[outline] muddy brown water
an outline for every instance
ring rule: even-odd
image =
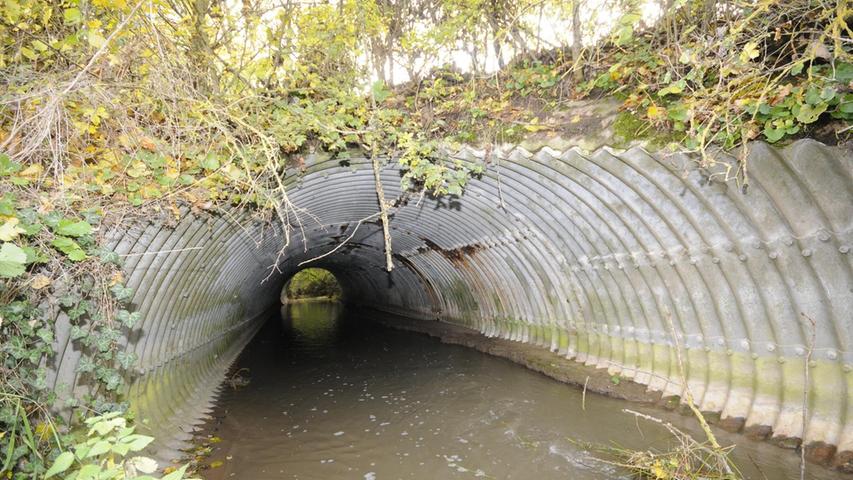
[[[701,436],[692,418],[589,393],[553,380],[505,360],[462,347],[444,344],[424,335],[392,329],[370,322],[364,313],[350,314],[338,303],[313,302],[290,305],[275,313],[238,359],[235,369],[248,369],[250,381],[244,388],[226,388],[199,439],[218,437],[206,465],[222,465],[199,472],[206,480],[321,479],[553,479],[590,480],[631,478],[627,472],[596,459],[602,456],[585,448],[588,444],[613,445],[634,449],[665,448],[673,439],[658,426],[622,412],[626,407],[656,416]],[[734,458],[746,478],[776,480],[800,478],[797,454],[740,436],[719,432],[722,443],[736,444]],[[810,465],[808,479],[845,478],[836,472]]]

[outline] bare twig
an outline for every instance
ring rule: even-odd
[[[300,267],[304,265],[318,260],[326,257],[333,254],[338,250],[348,243],[355,235],[360,227],[363,223],[372,219],[381,214],[381,212],[377,212],[370,215],[359,220],[350,234],[350,235],[331,250],[325,253],[320,255],[301,262],[296,266]]]
[[[392,257],[392,251],[388,212],[388,206],[386,202],[383,188],[381,180],[380,167],[380,162],[378,157],[374,151],[371,155],[376,191],[379,203],[380,210],[379,214],[382,222],[385,251],[386,269],[389,273],[394,267]]]

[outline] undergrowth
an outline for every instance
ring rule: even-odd
[[[677,428],[670,423],[649,415],[627,409],[623,411],[643,420],[659,425],[669,432],[673,445],[664,450],[635,450],[612,446],[588,446],[604,456],[604,461],[631,473],[639,480],[741,480],[743,477],[729,456],[734,447],[720,447],[712,436],[703,441],[697,441],[692,435]]]
[[[401,88],[399,101],[413,111],[425,130],[461,142],[513,142],[535,132],[556,132],[571,127],[571,121],[556,115],[575,100],[614,97],[620,100],[623,108],[642,123],[632,130],[640,137],[650,130],[669,141],[671,148],[696,153],[699,166],[709,167],[718,160],[719,151],[732,152],[740,161],[736,170],[727,174],[748,184],[747,141],[756,140],[777,143],[806,136],[816,137],[831,144],[848,142],[853,134],[853,63],[850,24],[853,14],[847,1],[796,0],[792,1],[766,0],[756,1],[732,0],[712,2],[677,2],[654,22],[646,25],[639,12],[642,3],[628,1],[614,31],[606,41],[585,48],[579,58],[574,58],[569,47],[522,55],[507,68],[487,77],[463,74],[452,69],[437,70],[429,79]]]
[[[333,274],[326,270],[318,268],[306,268],[293,276],[286,286],[286,295],[288,299],[295,299],[325,297],[332,299],[336,299],[340,298],[342,294],[340,286]]]

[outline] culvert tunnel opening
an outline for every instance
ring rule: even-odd
[[[280,296],[282,303],[286,303],[294,301],[318,300],[343,301],[343,290],[338,279],[333,273],[326,269],[318,267],[307,267],[298,271],[286,281]]]
[[[186,428],[202,417],[229,366],[266,320],[265,312],[277,303],[285,280],[305,266],[326,268],[339,279],[347,304],[417,330],[441,323],[442,329],[462,329],[476,338],[503,340],[493,352],[514,354],[516,345],[541,353],[527,365],[546,372],[558,361],[602,372],[605,386],[615,374],[623,386],[631,380],[658,397],[678,394],[680,381],[671,342],[673,329],[683,348],[688,380],[699,407],[726,427],[792,447],[802,435],[803,390],[808,390],[807,455],[840,468],[853,468],[853,429],[850,425],[851,260],[850,154],[805,140],[782,149],[759,144],[750,149],[750,194],[744,196],[732,183],[710,182],[684,155],[661,156],[638,149],[585,153],[575,149],[501,152],[501,177],[491,170],[468,185],[458,208],[446,208],[427,196],[394,206],[390,228],[394,269],[387,273],[382,228],[377,221],[377,200],[371,162],[355,155],[345,168],[335,159],[314,158],[294,180],[290,200],[312,213],[280,257],[284,234],[265,223],[253,224],[249,212],[220,215],[186,213],[176,225],[147,224],[116,235],[111,248],[126,258],[128,285],[134,288],[133,306],[142,314],[138,339],[126,347],[141,359],[128,394],[133,410],[159,442],[161,458],[168,459],[187,443]],[[59,337],[61,353],[52,382],[73,384],[80,355],[66,337]],[[772,449],[759,454],[795,473],[796,454]],[[399,198],[399,170],[389,167],[381,171],[388,198]],[[801,313],[816,321],[808,386],[803,383],[803,367],[811,336]],[[553,407],[556,415],[585,416],[584,410]],[[68,320],[60,317],[58,331],[70,329]],[[730,442],[752,446],[744,435]],[[464,336],[464,344],[477,347],[479,341]],[[485,155],[465,150],[459,157]],[[820,468],[810,466],[810,475],[820,475]],[[247,389],[268,383],[252,381]],[[282,274],[269,272],[275,263]]]

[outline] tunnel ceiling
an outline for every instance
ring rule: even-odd
[[[461,198],[400,197],[400,172],[392,165],[381,170],[387,200],[393,203],[391,226],[395,270],[386,273],[372,169],[368,160],[309,157],[303,171],[288,172],[290,200],[302,210],[290,248],[279,264],[282,274],[269,275],[283,241],[280,230],[255,222],[246,211],[218,215],[186,213],[176,227],[153,223],[113,234],[112,248],[127,256],[128,283],[136,288],[134,304],[143,314],[141,329],[125,347],[140,356],[140,366],[128,396],[134,409],[160,439],[161,457],[182,446],[208,409],[226,368],[261,325],[264,311],[277,303],[282,283],[308,260],[327,253],[351,236],[336,252],[309,263],[335,273],[348,299],[368,307],[424,320],[436,319],[468,327],[487,335],[530,343],[643,384],[666,395],[680,395],[672,332],[684,348],[690,388],[702,411],[717,412],[731,426],[780,439],[800,437],[802,423],[803,361],[810,348],[807,316],[815,322],[806,442],[835,454],[836,463],[853,460],[853,412],[848,394],[851,389],[853,294],[850,247],[853,243],[853,160],[849,152],[806,140],[778,150],[758,142],[750,147],[748,193],[720,172],[701,171],[686,155],[650,154],[639,148],[621,152],[602,147],[594,152],[508,149],[490,154],[484,176],[471,182]],[[53,381],[87,388],[76,381],[75,366],[79,356],[67,336],[68,320],[60,317],[59,353]],[[482,162],[484,153],[466,148],[456,155],[464,161]]]

